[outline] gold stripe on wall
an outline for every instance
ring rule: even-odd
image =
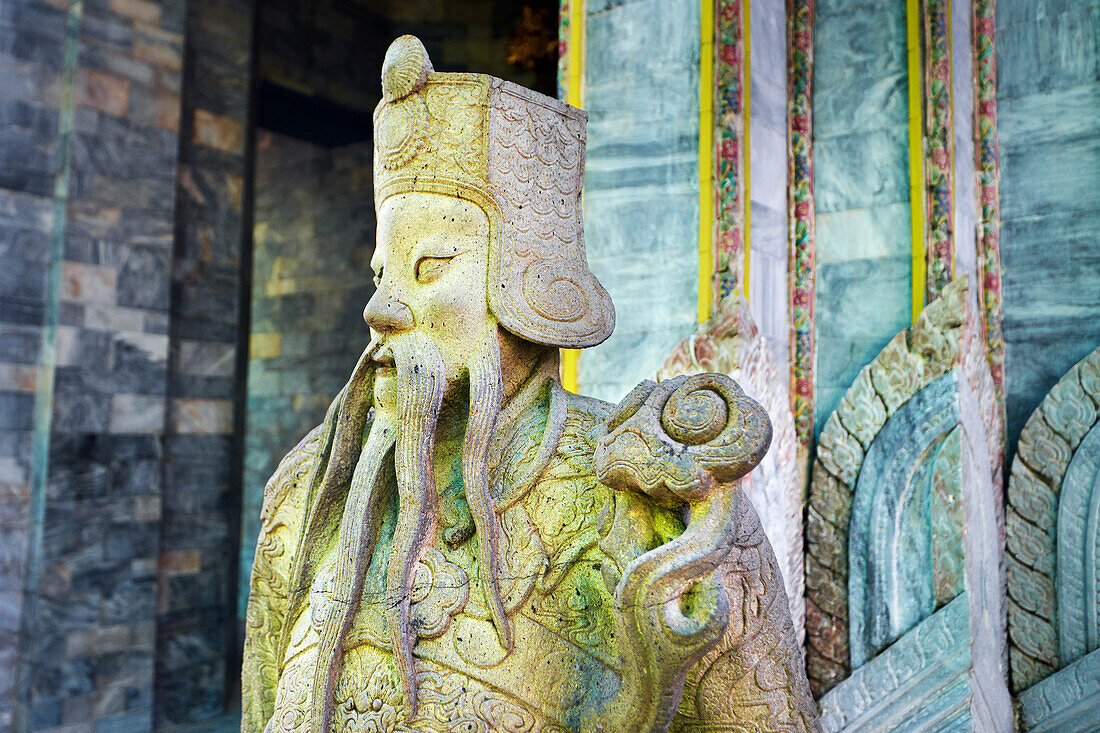
[[[911,235],[911,318],[914,323],[924,307],[926,281],[925,212],[925,184],[922,105],[923,83],[921,56],[921,0],[907,0],[906,6],[907,34],[908,115]]]
[[[583,72],[584,48],[585,0],[571,0],[569,8],[568,35],[568,87],[567,92],[569,104],[578,108],[583,108]],[[562,386],[567,390],[576,393],[579,389],[579,363],[580,351],[576,349],[562,349]]]
[[[710,317],[712,298],[712,280],[714,273],[714,161],[713,157],[714,113],[714,68],[715,0],[701,0],[700,47],[700,90],[698,149],[698,169],[699,201],[697,319],[700,324]]]

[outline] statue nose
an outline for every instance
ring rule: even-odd
[[[412,313],[408,306],[395,299],[382,290],[377,290],[365,308],[363,316],[370,328],[378,332],[389,333],[394,333],[412,329],[414,324]]]

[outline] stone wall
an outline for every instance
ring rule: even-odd
[[[265,483],[283,456],[322,420],[328,405],[343,386],[371,337],[361,314],[374,289],[370,261],[374,247],[374,213],[370,142],[329,149],[262,130],[257,142],[247,413],[240,563],[241,594],[238,613],[243,617]]]
[[[1100,252],[1096,242],[1100,223],[1100,57],[1096,29],[1100,23],[1100,7],[1096,3],[1008,0],[997,4],[998,105],[1001,171],[1002,261],[1004,269],[1004,335],[1006,346],[1008,445],[1013,446],[1026,419],[1064,373],[1100,343]]]
[[[32,482],[41,487],[42,475],[34,470],[35,406],[52,250],[63,248],[63,240],[54,237],[55,223],[65,219],[55,216],[54,187],[65,36],[65,12],[41,2],[0,4],[0,262],[0,496],[0,730],[11,730],[17,705],[23,700],[16,687],[23,602],[28,543],[41,533],[40,519],[32,530],[31,511]],[[48,393],[38,399],[48,405]]]
[[[2,59],[4,160],[0,197],[9,233],[4,239],[2,346],[4,419],[4,513],[3,564],[4,620],[0,654],[0,729],[50,730],[78,724],[120,729],[149,728],[152,720],[156,603],[169,310],[169,265],[172,244],[183,19],[183,3],[121,0],[64,3],[21,0],[0,6],[0,33],[6,35]]]

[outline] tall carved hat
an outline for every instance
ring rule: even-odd
[[[443,194],[475,202],[488,215],[491,232],[488,287],[490,308],[502,326],[522,338],[545,345],[578,348],[599,344],[613,332],[615,318],[612,300],[587,265],[582,227],[581,204],[587,116],[583,111],[510,82],[483,74],[435,73],[422,42],[408,34],[395,40],[387,51],[382,72],[383,99],[375,110],[375,208],[392,195],[413,191]]]

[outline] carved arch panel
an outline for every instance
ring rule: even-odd
[[[960,456],[960,433],[957,394],[958,376],[953,370],[910,399],[889,421],[869,449],[855,490],[849,541],[849,603],[851,663],[857,669],[964,590]]]
[[[1080,660],[1098,648],[1100,616],[1097,568],[1097,530],[1100,514],[1100,347],[1074,366],[1048,393],[1022,430],[1009,478],[1006,516],[1007,548],[1009,651],[1012,685],[1017,692],[1030,688],[1059,670]]]
[[[856,379],[823,431],[812,477],[807,524],[807,661],[826,731],[885,730],[1011,730],[1013,713],[1006,683],[1001,605],[999,472],[994,468],[999,425],[990,409],[991,379],[972,304],[967,308],[965,279],[948,285],[942,298],[929,305],[911,328],[898,335]]]
[[[812,470],[806,522],[806,593],[807,671],[814,693],[820,695],[848,676],[852,668],[849,619],[849,537],[853,497],[860,472],[872,444],[892,416],[916,394],[952,369],[959,362],[959,347],[965,316],[966,278],[948,285],[940,298],[927,306],[912,327],[898,334],[857,377],[823,428]]]

